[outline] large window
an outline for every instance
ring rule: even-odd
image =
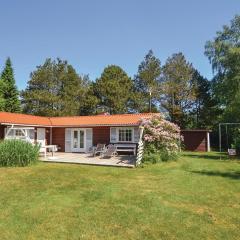
[[[121,129],[120,127],[118,134],[118,138],[119,142],[132,142],[132,129],[123,128]]]

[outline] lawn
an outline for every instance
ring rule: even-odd
[[[172,162],[145,166],[144,168],[132,169],[45,163],[40,163],[34,166],[21,168],[0,168],[0,239],[72,239],[158,239],[225,239],[240,239],[240,160],[229,160],[225,158],[220,159],[217,153],[206,154],[184,153],[181,159],[176,162]]]

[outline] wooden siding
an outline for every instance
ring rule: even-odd
[[[93,127],[93,145],[95,145],[98,143],[102,143],[109,144],[110,140],[110,127]],[[52,144],[57,145],[60,147],[59,151],[64,152],[65,150],[65,128],[52,128]]]
[[[65,128],[52,128],[52,144],[55,145],[59,145],[57,146],[61,149],[59,149],[60,152],[64,152],[65,150]]]
[[[110,127],[93,127],[93,145],[97,145],[99,143],[105,144],[109,144],[110,142]]]
[[[181,133],[183,135],[184,139],[183,143],[184,145],[184,149],[190,151],[195,151],[206,152],[207,150],[207,131],[203,131],[195,130],[197,131],[191,130],[192,131],[186,130],[182,130]]]
[[[3,139],[4,137],[4,130],[5,126],[1,125],[0,126],[0,139]]]

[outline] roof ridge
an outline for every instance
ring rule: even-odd
[[[157,113],[123,113],[125,114],[120,114],[104,115],[83,115],[75,116],[77,115],[73,116],[62,116],[48,117],[51,118],[71,118],[69,117],[73,118],[86,117],[105,117],[120,116],[131,116],[140,115],[144,115],[159,114]]]

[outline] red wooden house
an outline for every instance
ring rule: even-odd
[[[154,113],[130,114],[106,115],[83,116],[65,117],[44,117],[13,113],[0,112],[0,139],[3,139],[8,129],[15,127],[17,127],[10,132],[15,137],[21,137],[22,132],[17,128],[20,127],[25,128],[27,134],[31,141],[44,141],[48,144],[58,146],[58,150],[62,152],[88,152],[91,147],[96,145],[99,143],[107,144],[111,143],[116,144],[130,144],[135,145],[139,142],[140,130],[140,123],[142,118],[150,118]],[[182,130],[181,133],[184,137],[184,144],[185,150],[196,151],[209,151],[210,149],[209,131],[205,130]]]
[[[22,132],[18,129],[25,129],[29,138],[33,141],[46,141],[46,144],[57,145],[60,151],[65,152],[88,152],[91,147],[99,143],[109,144],[110,143],[122,143],[135,144],[139,143],[140,129],[139,129],[141,118],[150,118],[153,114],[148,113],[144,114],[130,114],[108,115],[81,116],[67,117],[44,117],[13,113],[0,112],[0,138],[3,139],[8,129],[12,128],[11,134],[15,137],[21,137]]]

